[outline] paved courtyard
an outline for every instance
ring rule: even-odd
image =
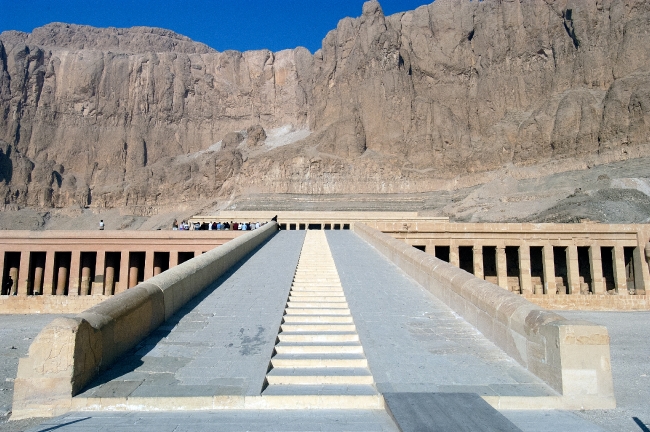
[[[259,395],[270,359],[305,232],[295,231],[280,233],[225,275],[155,332],[119,364],[100,377],[85,391],[86,395],[115,396],[119,395],[176,396],[222,394]],[[508,357],[468,324],[353,233],[331,231],[327,236],[345,293],[371,370],[379,391],[475,392],[484,395],[509,395],[532,396],[554,392]],[[66,431],[97,430],[179,431],[202,430],[398,430],[386,412],[345,410],[279,411],[228,410],[201,412],[75,412],[53,419],[0,423],[0,430]],[[618,409],[580,412],[543,411],[500,411],[524,432],[577,431],[644,431],[650,417],[649,401],[650,313],[560,312],[568,318],[590,320],[607,326],[610,331],[614,380]],[[54,316],[6,316],[1,316],[0,345],[5,362],[0,370],[3,390],[0,401],[5,412],[9,409],[18,358],[25,356],[32,339]]]

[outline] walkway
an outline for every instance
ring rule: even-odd
[[[349,309],[343,291],[324,231],[308,231],[303,246],[275,349],[276,353],[271,361],[272,368],[267,375],[268,387],[262,395],[266,397],[293,397],[296,403],[291,406],[311,407],[383,409],[383,402],[376,389]]]
[[[340,278],[379,392],[469,392],[493,396],[544,396],[556,393],[500,350],[473,327],[453,312],[447,306],[402,272],[382,255],[353,233],[332,231],[327,234]]]
[[[187,305],[142,343],[136,351],[127,356],[114,367],[105,373],[77,398],[91,398],[90,403],[98,403],[97,398],[114,399],[116,403],[123,403],[125,397],[136,398],[235,396],[259,395],[262,389],[294,273],[305,232],[295,231],[279,233]]]

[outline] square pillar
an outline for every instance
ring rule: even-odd
[[[129,250],[122,250],[121,253],[119,275],[119,283],[116,283],[115,294],[122,292],[127,290],[128,286],[129,274]]]
[[[169,255],[170,253],[169,264],[169,269],[178,265],[178,251],[176,250],[170,250]]]
[[[569,287],[569,294],[575,295],[580,294],[579,269],[578,254],[576,245],[569,245],[567,248],[567,268]]]
[[[154,251],[152,250],[150,251],[146,251],[145,254],[144,279],[145,281],[150,278],[153,277],[154,259]]]
[[[614,271],[614,275],[616,290],[618,295],[629,295],[627,285],[625,265],[624,252],[624,247],[618,245],[614,247],[614,255],[613,259]]]
[[[473,254],[474,274],[476,278],[484,279],[484,270],[483,253],[483,249],[482,245],[474,245],[473,250]]]
[[[104,295],[104,290],[105,274],[104,276],[105,268],[105,261],[106,251],[97,251],[95,271],[95,278],[92,284],[92,289],[91,291],[92,295]]]
[[[542,250],[543,258],[543,266],[544,282],[545,294],[553,296],[557,294],[557,287],[555,279],[555,268],[554,261],[553,246],[549,244],[544,245]]]
[[[54,251],[46,252],[44,272],[43,289],[42,291],[43,295],[51,295],[55,294],[53,291],[54,269]]]
[[[458,247],[453,240],[450,245],[450,252],[449,256],[450,264],[454,265],[455,267],[459,267],[460,264],[459,259],[459,251]]]
[[[531,266],[530,251],[530,246],[526,244],[522,244],[519,248],[519,260],[520,276],[521,294],[532,294]]]
[[[0,284],[2,284],[3,283],[4,271],[5,253],[7,252],[3,249],[0,249]]]
[[[496,248],[497,280],[497,284],[501,287],[505,289],[509,290],[507,282],[507,263],[505,250],[505,246],[497,246]]]
[[[80,285],[80,279],[79,275],[80,271],[80,264],[81,252],[78,250],[71,252],[71,259],[69,275],[69,283],[68,296],[75,296],[79,295]]]
[[[650,275],[647,262],[646,261],[645,256],[646,239],[642,238],[642,233],[637,233],[638,245],[634,251],[634,261],[636,293],[641,295],[646,294],[647,290],[650,290]]]
[[[18,280],[18,290],[17,295],[22,296],[27,296],[28,291],[28,287],[29,281],[28,282],[29,273],[30,255],[30,251],[21,250],[20,260]]]
[[[603,275],[602,270],[601,248],[597,245],[593,244],[589,248],[590,267],[592,278],[592,289],[594,294],[604,294],[606,290]]]

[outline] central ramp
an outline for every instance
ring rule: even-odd
[[[268,385],[261,395],[267,402],[293,408],[375,409],[383,407],[383,399],[377,391],[349,309],[324,231],[308,231],[305,240],[298,263],[271,363],[271,368],[266,377]]]

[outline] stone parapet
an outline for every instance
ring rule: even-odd
[[[585,321],[569,321],[557,314],[539,307],[520,296],[505,290],[494,284],[477,278],[463,270],[416,249],[403,242],[363,224],[354,224],[355,232],[476,328],[506,353],[533,373],[562,395],[563,407],[567,409],[603,409],[615,407],[610,358],[609,338],[607,328]]]
[[[20,359],[17,376],[15,381],[12,419],[55,416],[70,411],[72,404],[72,397],[84,388],[97,374],[111,366],[119,356],[135,346],[191,299],[277,231],[277,224],[272,222],[257,230],[246,233],[223,245],[160,274],[73,317],[56,319],[41,331],[30,347],[28,357]]]

